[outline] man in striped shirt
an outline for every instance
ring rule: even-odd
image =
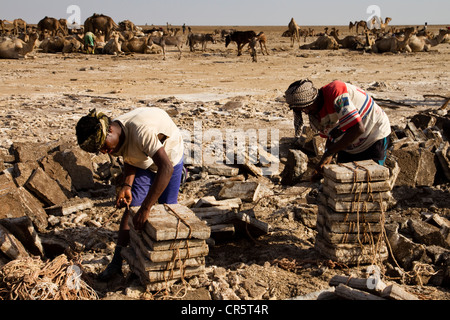
[[[311,127],[319,132],[321,136],[327,139],[326,149],[316,169],[313,180],[319,179],[323,170],[323,166],[330,163],[334,155],[337,154],[337,162],[341,163],[372,159],[381,165],[384,165],[391,129],[389,120],[386,114],[366,92],[354,85],[336,80],[317,90],[309,79],[297,81],[291,84],[285,94],[286,101],[291,109],[296,113],[302,112],[308,115]]]

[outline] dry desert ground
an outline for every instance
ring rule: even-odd
[[[207,261],[207,275],[191,282],[189,290],[180,299],[220,299],[231,286],[233,276],[240,281],[240,289],[233,292],[236,297],[280,300],[301,296],[327,288],[329,280],[335,275],[364,275],[364,267],[331,264],[314,253],[315,230],[302,223],[295,215],[295,206],[305,200],[295,196],[299,186],[287,187],[280,184],[279,174],[283,168],[293,137],[293,117],[283,100],[283,94],[291,82],[308,77],[319,87],[335,79],[346,81],[365,89],[378,99],[391,102],[381,103],[392,124],[403,128],[408,118],[423,110],[439,109],[450,95],[450,43],[444,43],[432,48],[431,52],[386,54],[377,54],[345,49],[333,50],[301,50],[298,43],[292,48],[289,39],[280,35],[288,28],[281,26],[237,26],[237,30],[265,31],[269,55],[262,55],[258,46],[258,61],[253,62],[247,50],[239,57],[234,42],[226,48],[224,42],[208,43],[206,51],[190,52],[188,46],[183,46],[181,60],[175,48],[170,48],[164,61],[161,54],[96,55],[81,53],[45,53],[35,50],[28,59],[1,60],[0,115],[0,148],[5,153],[14,142],[49,142],[68,141],[75,144],[75,123],[93,107],[113,117],[141,106],[158,106],[167,110],[182,129],[193,133],[195,123],[200,124],[203,132],[212,129],[226,130],[249,129],[277,129],[280,146],[280,165],[278,174],[260,178],[269,194],[280,194],[249,205],[258,219],[270,224],[273,231],[256,239],[244,237],[211,246]],[[120,216],[116,215],[100,232],[96,233],[96,247],[82,252],[86,275],[101,299],[135,299],[154,298],[163,299],[164,295],[146,295],[138,290],[139,281],[126,272],[124,277],[108,284],[96,281],[95,276],[105,267],[112,255]],[[87,235],[87,220],[107,216],[114,212],[113,195],[93,199],[97,206],[87,211],[88,217],[78,225],[69,227],[61,222],[49,227],[49,233],[56,233],[64,239],[84,239]],[[190,178],[180,193],[180,201],[217,194],[216,177],[204,173],[200,179]],[[437,285],[405,284],[405,288],[422,299],[433,300],[448,300],[450,296],[448,289]],[[403,215],[416,215],[430,206],[419,201],[412,208],[400,207]],[[193,32],[208,32],[226,27],[210,27],[192,26]],[[439,205],[441,215],[449,217],[449,201]],[[341,37],[349,34],[348,26],[337,26],[341,31]],[[192,166],[191,176],[202,174],[198,167]],[[228,288],[220,287],[220,276],[228,284]],[[435,33],[444,26],[428,26]],[[315,26],[316,31],[322,33],[324,26]],[[448,183],[442,187],[448,198]],[[247,172],[245,176],[249,179],[258,179]],[[313,37],[307,37],[306,43],[313,41]],[[417,190],[418,198],[425,191]],[[179,292],[169,294],[172,298]]]

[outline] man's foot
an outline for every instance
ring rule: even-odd
[[[122,276],[123,274],[121,268],[122,270],[122,266],[117,264],[111,263],[106,267],[106,269],[105,270],[101,272],[98,276],[98,280],[102,281],[106,281],[104,282],[111,280],[114,276],[118,275]]]

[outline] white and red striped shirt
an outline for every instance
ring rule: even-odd
[[[330,138],[330,132],[334,129],[344,132],[349,128],[361,121],[365,127],[365,132],[354,141],[345,151],[349,153],[358,153],[365,150],[378,140],[388,136],[391,131],[390,123],[388,118],[384,111],[380,108],[370,95],[361,89],[353,85],[339,81],[334,81],[322,87],[324,100],[324,104],[317,116],[310,115],[310,123],[320,134],[323,138]]]

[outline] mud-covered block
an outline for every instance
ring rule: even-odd
[[[281,183],[285,185],[293,185],[301,181],[304,175],[308,168],[308,164],[309,160],[308,156],[306,154],[299,150],[294,149],[290,149],[284,169],[281,175],[282,178]]]
[[[0,224],[0,251],[4,253],[6,256],[12,260],[17,259],[29,257],[28,253],[20,241],[10,232],[4,227]]]
[[[62,151],[56,152],[54,156],[54,160],[61,164],[61,165],[69,174],[72,180],[72,184],[76,191],[94,189],[93,170],[93,166],[90,154],[80,149],[80,148],[75,147],[70,149],[66,149]]]
[[[415,183],[416,186],[433,186],[434,184],[436,173],[437,171],[435,159],[435,154],[427,149],[421,148],[419,149],[420,157],[418,167],[418,172]]]
[[[19,162],[14,164],[12,173],[17,185],[21,186],[25,185],[25,184],[34,171],[38,166],[38,162],[36,161],[27,161],[23,162]]]
[[[398,232],[398,225],[395,229],[391,226],[386,226],[386,232],[392,252],[395,258],[400,265],[402,267],[407,270],[411,270],[413,263],[417,261],[425,263],[429,263],[431,258],[428,258],[426,251],[426,247],[424,244],[416,243],[407,238],[399,233]]]
[[[450,145],[448,141],[446,141],[441,143],[439,147],[436,151],[436,155],[443,170],[445,176],[449,181],[450,179],[450,162],[449,145]]]
[[[400,168],[400,171],[397,177],[395,186],[404,186],[415,187],[415,184],[418,173],[419,164],[421,156],[418,150],[406,149],[402,148],[397,150],[392,150],[392,155],[396,157],[397,162]]]
[[[48,155],[43,158],[40,162],[40,164],[43,169],[51,178],[57,182],[68,198],[72,197],[73,195],[72,179],[69,173],[63,168],[61,164],[53,159],[53,155]]]
[[[28,142],[14,142],[10,148],[10,153],[14,155],[16,162],[37,161],[44,157],[51,149],[55,147],[54,145],[50,143]]]
[[[41,201],[47,206],[51,206],[56,205],[62,203],[68,199],[60,187],[58,183],[54,180],[39,167],[33,173],[25,185],[26,190],[27,189]]]
[[[443,234],[440,229],[424,221],[419,220],[409,219],[407,222],[409,228],[412,232],[413,238],[417,243],[421,243],[427,245],[435,245],[450,249],[449,243],[447,244]]]
[[[47,226],[48,226],[47,215],[43,207],[42,203],[38,200],[23,187],[17,187],[14,183],[13,178],[7,174],[2,174],[0,177],[0,197],[2,200],[2,204],[0,207],[0,219],[9,218],[15,218],[24,216],[28,216],[39,231],[44,232]]]
[[[392,155],[396,157],[400,169],[395,186],[407,186],[411,187],[422,186],[433,186],[437,170],[434,153],[424,148],[410,147],[392,150]]]
[[[35,229],[31,220],[28,216],[22,216],[24,217],[1,219],[0,224],[12,233],[22,244],[28,252],[36,256],[44,257],[44,252],[40,238]]]

